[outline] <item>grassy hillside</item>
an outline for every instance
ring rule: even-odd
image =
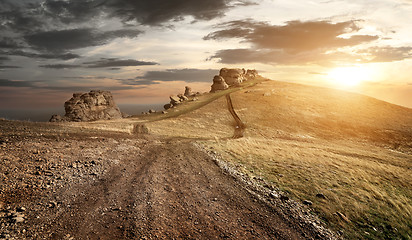
[[[271,182],[291,197],[299,201],[309,200],[313,203],[312,207],[330,227],[341,231],[347,238],[395,238],[412,239],[412,145],[412,110],[360,95],[336,90],[272,81],[266,81],[255,86],[243,88],[231,94],[235,110],[246,125],[245,138],[232,139],[234,122],[227,108],[225,98],[220,98],[194,111],[175,110],[186,113],[175,117],[147,123],[151,133],[163,136],[199,139],[207,146],[214,149],[249,175],[261,177]]]

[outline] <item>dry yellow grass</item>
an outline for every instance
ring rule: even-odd
[[[336,230],[342,230],[347,238],[398,238],[411,239],[412,232],[412,109],[400,107],[361,95],[323,88],[271,81],[232,93],[233,104],[237,113],[247,126],[244,139],[230,139],[233,133],[233,120],[229,114],[225,100],[221,98],[204,107],[177,117],[156,122],[148,123],[151,133],[163,136],[202,139],[204,144],[214,148],[228,160],[241,165],[246,173],[263,177],[276,185],[298,201],[309,200],[313,202],[313,208],[327,224]],[[315,196],[319,193],[325,194],[326,200]],[[339,214],[343,214],[350,221],[346,221]]]

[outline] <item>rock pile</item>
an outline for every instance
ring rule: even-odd
[[[198,92],[194,93],[190,87],[187,86],[186,85],[184,94],[179,94],[176,96],[173,95],[168,98],[170,98],[170,102],[169,103],[164,105],[164,109],[167,110],[176,106],[186,101],[190,100],[195,101],[198,99],[195,97],[200,95],[200,92]]]
[[[252,80],[258,76],[258,72],[255,70],[248,70],[236,68],[232,69],[224,68],[222,68],[219,73],[219,75],[214,76],[213,80],[213,84],[211,87],[211,91],[209,92],[214,92],[220,90],[224,90],[230,87],[235,86],[239,86],[243,81]]]
[[[66,101],[64,105],[65,109],[65,116],[53,115],[50,120],[51,122],[74,121],[78,122],[83,121],[91,121],[100,120],[117,119],[122,118],[122,114],[119,109],[115,103],[112,94],[108,91],[104,91],[94,90],[87,93],[74,93],[72,98],[70,100]]]

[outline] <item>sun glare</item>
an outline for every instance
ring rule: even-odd
[[[333,81],[333,83],[340,86],[351,87],[355,86],[359,84],[363,81],[371,80],[370,79],[370,73],[369,69],[366,68],[361,66],[355,66],[353,67],[340,67],[333,69],[329,72],[327,76],[329,81]]]

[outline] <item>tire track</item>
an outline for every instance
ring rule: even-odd
[[[229,93],[225,95],[226,97],[228,109],[234,119],[236,123],[233,138],[242,138],[244,135],[244,133],[246,126],[242,121],[235,111],[233,107],[232,98],[231,100],[230,93]]]

